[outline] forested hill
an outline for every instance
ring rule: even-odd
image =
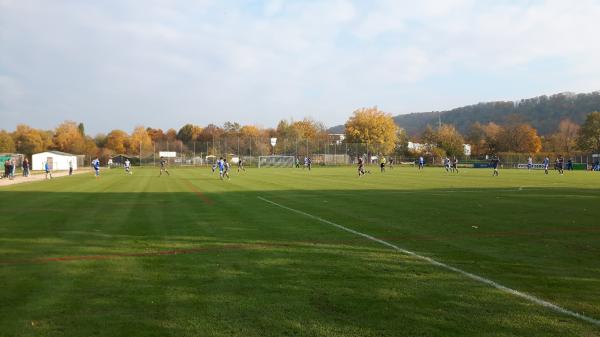
[[[543,96],[517,101],[502,101],[482,103],[456,108],[451,110],[436,112],[413,113],[395,116],[394,119],[397,124],[406,130],[409,135],[418,135],[429,124],[433,126],[437,125],[439,115],[443,123],[454,124],[460,132],[466,133],[471,125],[476,122],[484,123],[493,122],[501,124],[516,120],[529,123],[538,130],[539,135],[547,135],[553,133],[562,119],[569,118],[574,122],[580,124],[584,121],[587,114],[594,111],[600,111],[600,91],[587,94],[581,94],[563,93],[550,96]],[[343,126],[332,127],[332,131],[343,132]]]

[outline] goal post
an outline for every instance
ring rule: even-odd
[[[295,157],[293,156],[272,155],[270,156],[259,156],[258,164],[258,168],[271,167],[287,167],[294,168]]]

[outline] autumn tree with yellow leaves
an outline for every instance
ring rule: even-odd
[[[354,111],[352,115],[345,124],[345,131],[347,143],[363,143],[368,145],[368,150],[372,152],[376,151],[385,154],[389,154],[394,151],[398,137],[398,128],[393,119],[391,114],[381,111],[376,107],[370,108],[362,108]]]

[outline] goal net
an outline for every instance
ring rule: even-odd
[[[275,155],[271,156],[259,156],[258,166],[259,168],[268,167],[294,167],[294,156],[286,156]]]

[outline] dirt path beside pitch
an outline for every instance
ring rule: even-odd
[[[0,187],[12,185],[22,183],[33,182],[37,181],[46,180],[46,176],[45,173],[37,173],[31,174],[30,173],[29,177],[23,177],[22,174],[16,175],[12,180],[5,178],[0,179]],[[68,171],[57,171],[52,173],[53,178],[57,178],[61,177],[68,176]],[[87,173],[91,173],[91,170],[87,169],[81,169],[73,171],[73,175]]]

